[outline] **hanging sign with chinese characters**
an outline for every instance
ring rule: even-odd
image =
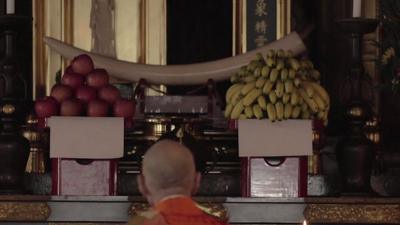
[[[288,26],[290,23],[290,0],[247,0],[245,4],[246,32],[246,47],[247,51],[253,50],[253,49],[261,47],[279,38],[288,33]]]

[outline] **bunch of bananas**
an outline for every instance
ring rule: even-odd
[[[258,53],[255,59],[250,62],[247,66],[243,66],[238,72],[231,77],[232,86],[226,91],[226,100],[225,117],[232,119],[268,118],[272,122],[287,119],[307,119],[316,118],[324,120],[326,124],[330,103],[329,96],[325,89],[319,84],[320,74],[318,70],[314,69],[313,63],[309,60],[301,60],[294,58],[291,51],[277,50],[269,50],[264,58],[262,54]]]

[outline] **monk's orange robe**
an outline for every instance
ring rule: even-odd
[[[143,215],[139,217],[133,218],[134,219],[127,224],[131,225],[227,225],[226,223],[219,220],[205,213],[197,207],[195,202],[191,198],[181,196],[183,197],[177,197],[165,200],[157,204],[153,210],[147,212]]]

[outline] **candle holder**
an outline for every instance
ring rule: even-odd
[[[344,138],[340,140],[337,146],[337,156],[340,173],[342,180],[342,193],[352,195],[368,194],[372,193],[370,185],[370,179],[374,155],[374,147],[372,142],[366,137],[364,129],[364,124],[372,115],[372,110],[368,103],[362,97],[362,92],[369,87],[362,87],[365,80],[361,57],[361,48],[362,38],[364,34],[373,32],[377,26],[379,20],[362,18],[351,18],[337,21],[338,25],[345,34],[350,34],[351,44],[351,53],[350,72],[347,81],[350,84],[351,90],[350,96],[346,111],[346,119],[349,127],[348,132]]]
[[[0,193],[7,194],[20,193],[23,191],[22,184],[25,167],[29,152],[29,141],[21,135],[19,129],[29,107],[31,102],[27,98],[27,86],[25,81],[18,69],[18,65],[16,57],[16,35],[18,30],[30,24],[31,19],[27,17],[15,15],[0,16],[0,28],[3,32],[5,43],[5,55],[0,62],[0,136]]]

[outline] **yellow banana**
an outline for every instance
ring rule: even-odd
[[[289,103],[290,99],[291,99],[291,95],[289,93],[285,93],[282,98],[282,101],[284,104]]]
[[[323,120],[325,115],[325,111],[319,111],[317,114],[317,118]]]
[[[242,88],[241,90],[241,94],[244,96],[246,96],[249,92],[255,88],[255,81],[253,81],[253,82],[245,84]]]
[[[230,79],[231,83],[235,83],[239,82],[240,79],[238,74],[235,74],[231,76]]]
[[[322,96],[321,98],[318,94],[314,94],[313,99],[317,105],[320,111],[322,111],[326,109],[326,107],[325,103],[322,98]]]
[[[244,109],[244,108],[242,100],[240,100],[234,107],[231,113],[231,119],[238,119]]]
[[[269,50],[268,51],[266,55],[268,58],[271,58],[275,57],[276,52],[274,51],[276,50],[271,49]]]
[[[262,93],[261,89],[254,89],[250,91],[243,99],[243,104],[244,106],[248,106],[252,104],[257,98],[257,97],[261,95]]]
[[[310,119],[311,115],[309,111],[307,109],[306,111],[302,111],[301,116],[302,119]]]
[[[267,80],[264,85],[263,88],[263,90],[262,90],[264,94],[269,94],[271,91],[273,87],[273,83],[269,80]]]
[[[286,50],[285,52],[285,56],[286,58],[290,58],[293,57],[293,52],[290,50]]]
[[[317,81],[320,80],[320,72],[318,70],[312,69],[314,70],[311,70],[310,74],[313,79]]]
[[[243,86],[242,84],[233,84],[233,85],[229,87],[226,93],[226,102],[229,102],[233,95],[235,93],[239,91],[240,93],[240,91]]]
[[[224,115],[225,118],[229,118],[231,113],[233,109],[233,105],[231,104],[227,104],[225,108]]]
[[[288,74],[289,79],[294,79],[296,75],[296,72],[294,70],[290,68]]]
[[[280,49],[279,49],[276,54],[278,58],[279,57],[284,57],[285,55],[285,54],[284,50]]]
[[[244,110],[244,114],[245,114],[247,118],[252,118],[254,114],[253,111],[252,107],[250,106],[246,106]]]
[[[276,94],[277,97],[280,98],[283,96],[284,92],[284,85],[281,81],[277,81],[275,90]]]
[[[283,68],[280,72],[280,77],[283,82],[284,82],[288,79],[288,75],[289,73],[287,69],[285,68]]]
[[[284,117],[285,119],[289,119],[291,116],[293,109],[292,105],[289,103],[288,103],[284,105]]]
[[[305,60],[301,60],[300,63],[300,67],[303,69],[308,69],[308,65]]]
[[[292,69],[296,71],[300,69],[300,64],[298,60],[294,58],[290,58],[288,61]]]
[[[259,77],[256,82],[256,88],[263,88],[264,85],[266,81],[266,78],[262,77]]]
[[[295,106],[292,111],[291,118],[296,119],[300,116],[301,111],[301,107],[299,106]]]
[[[300,105],[302,111],[308,111],[308,107],[307,103],[304,102],[301,104]],[[301,97],[300,99],[302,99]]]
[[[314,90],[314,91],[318,93],[318,95],[322,97],[322,98],[326,104],[326,105],[330,105],[330,101],[329,96],[327,92],[320,84],[313,82],[307,82],[309,85],[310,87],[311,85]]]
[[[279,73],[279,71],[275,68],[273,69],[272,69],[270,73],[269,80],[273,83],[277,80]]]
[[[247,119],[247,116],[244,114],[240,114],[239,118],[237,119]]]
[[[255,81],[256,79],[256,77],[252,75],[249,75],[247,76],[243,79],[245,83],[250,83]]]
[[[279,70],[280,70],[284,68],[284,63],[283,59],[279,59],[277,60],[276,69]]]
[[[268,117],[271,122],[274,122],[276,119],[276,110],[273,104],[272,103],[268,103],[267,106],[267,111]]]
[[[240,90],[239,90],[234,93],[233,94],[229,102],[230,103],[233,105],[235,105],[242,99],[242,95]]]
[[[277,118],[279,121],[283,120],[284,116],[284,107],[282,102],[279,101],[275,103],[275,106]]]
[[[317,113],[318,111],[318,107],[314,100],[309,97],[304,89],[300,88],[299,91],[300,96],[301,96],[313,113]]]
[[[270,68],[268,66],[264,66],[261,71],[261,76],[265,78],[268,78],[270,72]]]
[[[291,103],[293,105],[297,105],[299,101],[299,97],[297,93],[297,91],[293,91],[291,94],[290,104]]]
[[[257,67],[254,71],[253,73],[255,77],[260,77],[261,75],[261,68],[259,67]]]
[[[285,86],[285,93],[292,93],[293,91],[293,84],[292,80],[286,80],[284,84]]]
[[[261,53],[257,53],[255,58],[256,58],[257,61],[263,61],[264,59],[263,55]]]
[[[314,94],[314,90],[311,85],[310,86],[308,82],[303,82],[302,81],[301,86],[306,92],[308,96],[308,97],[312,98]]]
[[[267,58],[266,61],[266,65],[269,67],[274,67],[275,66],[275,62],[274,58]]]
[[[264,110],[268,109],[267,108],[267,102],[264,96],[263,95],[259,95],[261,96],[258,96],[257,101],[258,105]]]
[[[299,87],[301,83],[302,83],[300,78],[295,78],[293,82],[294,82],[295,87]]]
[[[239,70],[238,75],[240,76],[244,76],[247,72],[247,67],[246,66],[242,66]]]
[[[273,91],[272,90],[269,94],[269,101],[274,104],[276,103],[277,99],[276,93]]]
[[[254,115],[257,119],[259,119],[263,118],[263,112],[261,108],[258,104],[254,104],[256,105],[253,105],[253,109]]]
[[[313,69],[314,69],[314,64],[312,63],[313,62],[307,59],[306,61],[305,59],[306,65],[307,63],[308,68]]]

